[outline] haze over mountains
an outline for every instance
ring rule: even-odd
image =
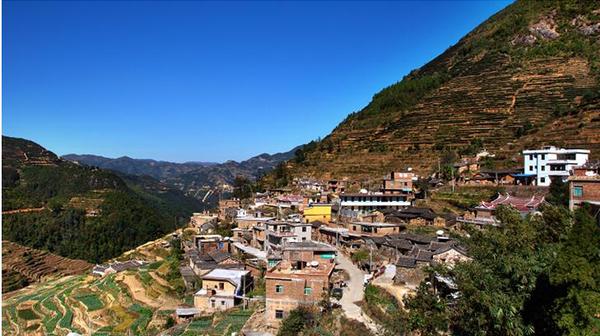
[[[206,203],[211,203],[211,199],[205,199],[205,193],[218,187],[221,188],[224,184],[231,185],[236,176],[243,176],[252,180],[256,179],[273,169],[279,163],[291,159],[296,151],[301,145],[287,152],[272,154],[263,153],[241,162],[227,161],[223,163],[205,162],[193,162],[177,163],[144,159],[135,159],[127,157],[111,158],[86,154],[87,155],[70,154],[62,156],[64,159],[86,165],[112,170],[129,175],[144,176],[149,176],[185,192],[188,195],[204,201]]]

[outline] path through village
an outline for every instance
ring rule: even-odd
[[[348,318],[357,320],[363,323],[375,334],[379,334],[382,329],[375,321],[368,317],[356,303],[362,300],[364,296],[364,290],[363,286],[365,273],[358,268],[347,256],[340,252],[336,259],[338,262],[337,268],[344,270],[348,273],[349,277],[347,284],[348,286],[344,288],[344,292],[342,298],[339,302],[345,314]]]

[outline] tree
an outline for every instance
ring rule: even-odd
[[[563,295],[555,300],[551,308],[554,323],[558,326],[563,334],[574,335],[590,335],[600,333],[600,273],[600,228],[595,221],[583,208],[575,212],[574,226],[561,246],[555,263],[549,273],[550,283]]]
[[[546,196],[546,201],[554,205],[568,207],[569,205],[569,198],[570,192],[568,183],[563,182],[561,178],[552,179],[549,189],[549,193],[547,197]]]
[[[430,285],[426,283],[421,283],[417,290],[415,296],[409,296],[404,299],[404,306],[408,311],[408,316],[404,322],[409,330],[414,331],[419,331],[421,335],[425,336],[432,335],[439,335],[448,330],[449,318],[447,308],[447,303],[442,299],[435,295]],[[396,319],[400,321],[402,319]]]
[[[233,191],[233,197],[242,200],[251,198],[254,188],[253,184],[248,178],[239,175],[235,177],[233,185],[234,190]]]
[[[313,324],[314,320],[314,316],[312,312],[308,308],[304,307],[300,307],[291,311],[287,317],[283,321],[277,335],[280,336],[296,336],[307,327]]]

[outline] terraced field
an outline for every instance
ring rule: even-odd
[[[157,286],[155,281],[147,281],[155,275],[154,271],[146,269],[126,272],[128,277],[145,280],[136,282],[139,288],[131,288],[129,284],[118,280],[125,273],[109,275],[103,278],[97,278],[89,275],[69,276],[28,287],[11,293],[3,298],[3,335],[66,335],[70,330],[87,335],[135,335],[154,334],[163,325],[167,315],[160,310],[165,308],[159,305],[167,301],[178,304],[176,297],[172,296],[171,289],[165,286]],[[133,296],[134,291],[145,293],[151,290],[160,301],[140,302]],[[148,300],[152,300],[151,296],[144,294]]]
[[[177,328],[171,332],[171,335],[176,336],[192,336],[196,335],[211,336],[219,336],[230,335],[235,332],[238,333],[242,328],[253,312],[252,310],[243,310],[236,309],[223,313],[218,313],[212,316],[201,317],[193,321],[183,328]]]

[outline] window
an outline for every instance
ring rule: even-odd
[[[545,165],[544,165],[542,166],[541,167],[541,171],[545,171]]]
[[[283,285],[276,285],[275,288],[276,293],[283,293]]]
[[[307,230],[307,229],[304,225],[302,228],[302,232],[306,232]]]
[[[529,166],[529,170],[532,171],[533,171],[533,166]]]
[[[583,195],[583,187],[581,186],[575,186],[573,189],[573,196],[576,197],[582,197]]]
[[[284,315],[283,317],[283,310],[276,310],[275,313],[275,318],[278,319],[283,319]]]
[[[532,155],[530,155],[530,160],[533,160],[534,158],[534,156]]]
[[[312,293],[312,288],[308,287],[305,287],[304,290],[304,295],[311,295]]]
[[[545,160],[545,154],[542,154],[541,156],[541,160]]]
[[[221,302],[222,307],[223,306],[225,305],[225,301],[223,299]]]
[[[356,231],[357,229],[355,225],[353,225],[353,231]]]
[[[377,228],[374,228],[374,233],[377,233]]]
[[[546,181],[545,177],[541,177],[540,180],[541,183],[545,183],[545,179]]]
[[[225,283],[221,282],[219,284],[219,290],[224,290],[224,284]]]

